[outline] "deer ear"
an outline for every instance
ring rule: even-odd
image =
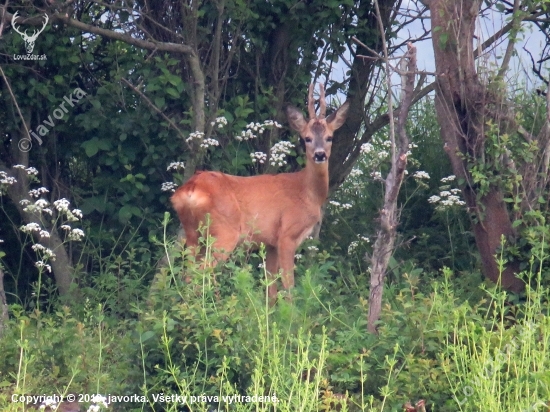
[[[307,125],[307,123],[301,111],[293,106],[287,106],[285,110],[286,112],[288,122],[292,129],[301,133]]]
[[[328,116],[326,120],[327,125],[334,131],[339,128],[344,124],[346,120],[349,107],[349,102],[345,102],[337,111]]]

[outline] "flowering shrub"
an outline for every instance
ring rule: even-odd
[[[428,200],[429,203],[436,205],[436,211],[443,211],[449,208],[456,206],[464,206],[465,203],[460,197],[461,190],[457,188],[451,188],[450,185],[444,184],[446,185],[440,186],[440,191],[439,195],[435,195],[431,196]],[[442,178],[441,181],[443,183],[451,182],[455,180],[455,175],[450,175],[450,176]]]
[[[258,134],[263,134],[266,128],[274,127],[279,128],[283,127],[278,122],[271,120],[267,120],[262,123],[264,124],[256,123],[249,123],[246,127],[246,129],[242,131],[240,135],[235,136],[235,139],[239,141],[245,141],[259,137]]]
[[[263,123],[253,122],[246,125],[246,128],[234,137],[237,142],[245,142],[256,138],[263,133],[269,128],[280,128],[283,126],[274,120],[265,120]],[[281,167],[287,164],[286,157],[291,154],[295,144],[287,141],[282,141],[275,144],[270,150],[270,165],[273,166]],[[200,141],[200,148],[208,149],[220,145],[219,140],[212,138],[205,138],[204,133],[195,131],[189,134],[189,136],[185,141],[189,142],[196,140]],[[249,154],[250,158],[250,164],[263,164],[267,161],[268,155],[263,152],[257,151]],[[219,116],[210,124],[217,130],[223,129],[229,122],[225,116]],[[165,192],[174,192],[179,185],[173,182],[163,182],[160,189]],[[173,162],[168,165],[167,170],[173,172],[177,173],[185,167],[183,162]]]
[[[51,237],[51,231],[60,228],[65,237],[65,242],[70,241],[81,241],[85,235],[83,229],[71,227],[71,223],[80,221],[83,216],[81,209],[70,209],[70,202],[66,199],[59,199],[54,201],[52,206],[48,200],[41,197],[51,192],[46,187],[39,187],[34,189],[30,189],[28,193],[29,199],[22,199],[19,203],[23,207],[23,211],[37,216],[38,221],[31,222],[21,226],[20,229],[24,234],[31,235],[31,241],[46,239]],[[52,272],[51,265],[47,262],[56,260],[56,252],[40,243],[33,243],[32,250],[39,256],[39,260],[35,262],[35,266],[39,269],[39,274],[43,271]],[[0,172],[0,196],[7,190],[7,186],[17,183],[16,179],[10,176],[5,172]],[[32,183],[39,183],[37,169],[33,167],[26,167],[22,165],[16,165],[12,168],[26,171]],[[33,203],[31,199],[37,199]]]
[[[295,147],[291,142],[285,141],[280,141],[273,146],[270,150],[270,164],[273,166],[283,166],[287,164],[286,157],[288,155],[291,153],[291,149]]]

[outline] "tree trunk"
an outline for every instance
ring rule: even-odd
[[[409,43],[407,54],[402,58],[401,65],[402,78],[401,83],[402,91],[401,102],[397,115],[396,130],[390,126],[390,139],[392,143],[392,151],[391,168],[385,180],[384,204],[380,214],[380,224],[373,250],[371,270],[368,321],[367,329],[371,333],[378,333],[376,324],[380,317],[382,306],[382,300],[385,277],[390,259],[394,251],[399,221],[398,197],[406,169],[409,140],[406,130],[406,122],[413,97],[416,71],[416,48]],[[388,89],[391,89],[391,77],[387,60],[387,49],[385,49],[386,67],[386,73],[388,84]],[[391,125],[393,125],[393,103],[390,95],[388,95],[388,102]]]
[[[481,256],[483,271],[486,276],[494,282],[500,282],[505,289],[512,291],[521,291],[525,284],[515,276],[519,269],[518,264],[509,264],[501,273],[495,259],[495,255],[503,237],[511,241],[514,233],[501,188],[493,183],[483,194],[473,182],[470,172],[472,165],[482,162],[485,154],[486,125],[489,120],[506,127],[506,114],[502,111],[498,111],[502,101],[497,92],[490,91],[488,87],[480,81],[475,68],[474,51],[474,31],[481,4],[481,0],[430,0],[428,4],[432,21],[432,35],[437,76],[436,83],[436,110],[442,138],[454,172],[457,177],[471,217],[476,243]]]
[[[25,170],[17,169],[14,174],[17,182],[12,185],[8,188],[8,196],[17,209],[25,223],[35,222],[40,223],[42,227],[50,233],[50,238],[37,238],[35,231],[33,234],[37,240],[46,247],[52,250],[56,255],[55,259],[48,262],[51,266],[55,281],[57,287],[61,296],[70,297],[76,290],[71,290],[71,286],[74,282],[73,276],[74,272],[70,258],[64,244],[55,227],[45,224],[40,214],[36,212],[33,213],[24,211],[24,207],[21,203],[21,200],[33,201],[28,194],[29,190],[29,181],[28,176]],[[13,164],[21,164],[28,168],[29,162],[29,156],[28,152],[20,150],[18,145],[12,144],[12,156]],[[27,139],[28,134],[22,124],[19,140]],[[26,116],[27,130],[29,129],[29,116]]]

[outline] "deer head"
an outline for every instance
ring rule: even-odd
[[[326,118],[326,107],[324,86],[321,82],[319,85],[319,100],[320,106],[319,115],[317,116],[315,110],[315,100],[313,96],[314,84],[310,84],[308,96],[308,108],[309,120],[305,119],[301,111],[289,105],[286,110],[289,123],[292,128],[300,133],[301,138],[305,142],[306,152],[306,161],[311,161],[317,164],[327,164],[331,153],[332,139],[334,131],[342,126],[346,119],[349,103],[345,103],[336,111]]]
[[[28,55],[32,53],[35,45],[35,42],[38,36],[45,28],[49,20],[48,14],[44,14],[45,18],[42,28],[38,30],[33,30],[32,35],[28,35],[26,30],[22,32],[15,26],[15,21],[18,16],[18,12],[15,12],[11,20],[11,24],[14,30],[21,35],[25,43],[25,47]]]

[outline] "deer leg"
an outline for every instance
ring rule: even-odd
[[[227,260],[232,251],[235,249],[239,241],[240,234],[238,230],[233,230],[229,227],[226,226],[220,230],[215,230],[217,229],[212,227],[211,234],[215,239],[212,245],[212,252],[214,267],[218,262]]]
[[[277,295],[277,289],[276,276],[278,273],[279,266],[278,265],[278,253],[276,248],[271,246],[266,246],[266,268],[270,284],[268,287],[268,294],[271,306],[275,303]]]
[[[295,242],[289,239],[289,240],[279,240],[278,255],[279,266],[282,270],[282,279],[283,287],[288,290],[294,287],[294,257],[297,246]]]

